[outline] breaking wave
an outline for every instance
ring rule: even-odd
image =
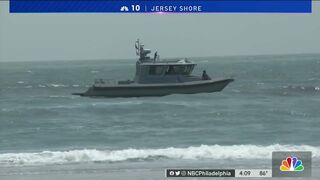
[[[270,159],[272,151],[312,151],[314,158],[320,158],[320,146],[313,146],[303,145],[299,146],[291,145],[282,145],[276,144],[274,145],[265,146],[251,145],[233,145],[229,146],[211,145],[203,145],[195,147],[193,146],[185,148],[176,148],[172,147],[159,149],[132,149],[132,148],[121,150],[106,150],[88,149],[64,151],[47,151],[32,153],[10,153],[0,154],[0,165],[8,166],[15,165],[33,165],[56,164],[76,163],[87,162],[115,162],[133,160],[137,159],[142,160],[147,160],[160,158],[175,159],[188,159],[192,160],[203,159]]]
[[[61,87],[69,87],[67,85],[61,84],[55,84],[51,83],[53,84],[48,84],[49,87],[56,87],[54,88]]]

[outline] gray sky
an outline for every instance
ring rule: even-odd
[[[177,57],[184,56],[188,57],[209,56],[276,54],[307,53],[320,53],[320,2],[313,2],[313,14],[220,14],[176,14],[164,15],[142,14],[18,14],[8,14],[8,2],[0,2],[0,61],[34,61],[57,60],[71,60],[110,59],[135,58],[134,41],[139,37],[147,47],[153,50],[157,50],[161,57]]]

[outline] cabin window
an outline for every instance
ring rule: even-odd
[[[149,69],[149,74],[152,75],[159,75],[163,74],[163,72],[165,68],[164,66],[150,66]]]
[[[179,74],[188,75],[192,72],[193,68],[193,65],[172,65],[174,66],[169,66],[167,69],[166,74],[175,75]]]

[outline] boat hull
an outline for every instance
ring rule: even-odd
[[[218,92],[224,89],[229,83],[233,81],[233,79],[221,79],[219,80],[211,80],[197,81],[182,83],[160,84],[134,84],[124,85],[106,86],[108,85],[94,86],[90,87],[86,92],[82,93],[72,93],[75,95],[94,97],[133,97],[156,96],[164,96],[172,94],[186,94],[205,93]]]

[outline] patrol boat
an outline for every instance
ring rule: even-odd
[[[234,79],[230,78],[219,78],[211,79],[204,69],[202,76],[195,76],[191,74],[196,64],[186,58],[166,59],[161,59],[157,52],[154,53],[154,57],[152,59],[149,55],[152,51],[149,49],[145,49],[143,44],[140,44],[139,39],[135,42],[136,53],[139,58],[136,64],[136,72],[133,80],[119,81],[107,79],[108,80],[100,79],[96,80],[92,86],[84,93],[72,93],[75,95],[97,97],[132,97],[155,96],[163,96],[173,94],[183,94],[206,93],[217,92],[223,90]]]

